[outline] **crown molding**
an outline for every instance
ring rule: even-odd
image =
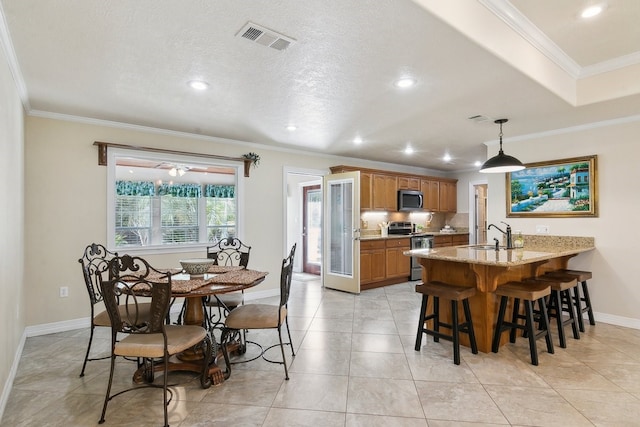
[[[640,64],[640,51],[630,54],[584,67],[580,71],[579,78],[584,78],[616,70],[635,65]]]
[[[507,0],[477,0],[483,5],[502,20],[517,33],[543,54],[560,67],[574,79],[585,78],[635,65],[640,63],[640,51],[631,54],[583,67],[578,64]]]
[[[10,71],[12,75],[20,98],[24,109],[28,112],[32,109],[31,108],[29,101],[27,89],[16,56],[3,9],[1,1],[0,3],[0,45],[5,54]]]
[[[527,134],[511,137],[503,138],[503,144],[511,143],[546,137],[585,131],[604,127],[620,125],[629,123],[640,122],[640,114],[634,115],[584,124],[563,128],[546,131]],[[487,146],[498,145],[498,140],[490,140],[483,143]]]
[[[483,5],[502,20],[518,34],[572,77],[576,80],[580,75],[581,71],[581,67],[525,16],[507,0],[477,0]]]

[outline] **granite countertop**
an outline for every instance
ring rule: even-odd
[[[450,235],[454,235],[469,234],[469,231],[464,231],[460,231],[448,232],[426,231],[419,232],[408,235],[395,235],[391,234],[387,236],[382,237],[380,233],[376,233],[367,235],[361,235],[361,240],[391,239],[403,238],[407,238],[417,236],[429,236]]]
[[[504,266],[521,265],[539,261],[543,261],[563,256],[573,255],[595,249],[594,238],[590,237],[555,236],[525,236],[525,247],[518,249],[508,249],[502,248],[498,251],[491,249],[479,249],[478,246],[491,246],[491,244],[479,245],[469,245],[428,249],[419,249],[404,251],[404,255],[422,258],[442,260],[474,264],[500,265]]]

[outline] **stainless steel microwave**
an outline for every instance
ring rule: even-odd
[[[414,211],[423,209],[423,194],[421,191],[411,190],[398,190],[398,211]]]

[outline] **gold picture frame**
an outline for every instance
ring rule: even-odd
[[[597,168],[597,155],[585,156],[525,164],[526,169],[516,172],[506,173],[506,205],[507,217],[598,217]]]

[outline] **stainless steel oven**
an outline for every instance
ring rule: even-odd
[[[411,249],[420,249],[433,248],[433,235],[418,235],[411,237]],[[419,262],[417,257],[411,257],[411,271],[410,280],[420,280],[422,277],[422,268]]]

